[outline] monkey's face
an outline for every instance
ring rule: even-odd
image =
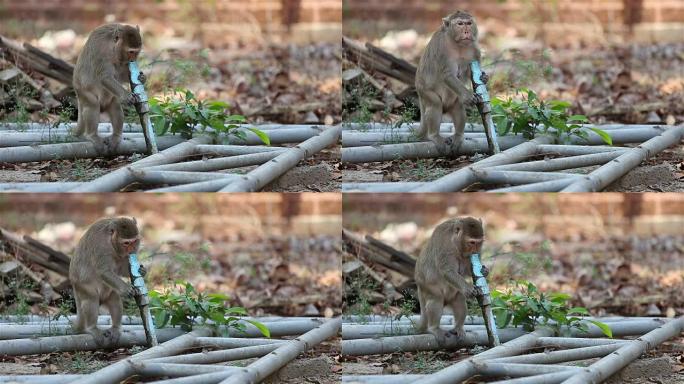
[[[474,21],[471,17],[458,17],[448,22],[449,34],[456,43],[463,44],[471,44],[475,42],[477,38],[477,29],[476,25]]]
[[[466,236],[464,240],[465,244],[464,243],[465,253],[469,255],[472,254],[480,254],[483,242],[483,238],[479,237],[468,237]]]
[[[125,255],[129,255],[133,253],[137,253],[140,243],[139,237],[129,238],[122,238],[114,235],[112,240],[115,248],[118,254]]]
[[[115,35],[115,44],[118,58],[122,62],[136,61],[141,50],[142,44],[142,40],[139,29],[138,27],[124,26],[122,30],[118,31]]]

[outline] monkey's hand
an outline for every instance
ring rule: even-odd
[[[466,297],[471,298],[476,298],[481,292],[480,288],[476,286],[472,285],[469,285],[466,289],[464,293]]]
[[[489,76],[483,71],[481,73],[480,80],[485,84],[487,84],[489,80]]]
[[[472,99],[469,101],[476,106],[481,104],[485,101],[484,100],[481,95],[475,92],[472,93]]]
[[[139,272],[142,277],[145,277],[147,273],[147,271],[146,269],[143,265],[139,265]]]
[[[481,274],[485,277],[487,277],[488,276],[490,271],[489,270],[485,265],[481,265]]]
[[[132,92],[128,94],[125,101],[126,104],[129,105],[133,106],[141,102],[140,99],[137,94],[136,94]]]
[[[146,84],[147,79],[145,74],[141,71],[139,74],[138,79],[142,84]],[[484,73],[483,74],[484,76]]]

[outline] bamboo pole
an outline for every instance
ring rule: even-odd
[[[206,172],[172,171],[159,171],[144,169],[142,169],[132,169],[131,172],[137,180],[142,183],[155,185],[166,184],[172,185],[192,183],[220,179],[235,179],[240,176],[228,173]]]
[[[469,166],[460,169],[450,174],[433,181],[425,183],[421,187],[411,190],[411,192],[447,192],[458,191],[472,184],[478,180],[473,170],[483,167],[515,163],[525,159],[536,153],[537,145],[550,143],[553,140],[549,137],[539,137],[531,141],[519,145],[487,158]]]
[[[514,185],[540,182],[556,180],[562,180],[568,178],[578,179],[583,176],[574,173],[544,172],[512,171],[505,171],[491,170],[488,168],[474,170],[475,176],[479,182],[490,184],[503,184]]]
[[[458,362],[433,374],[425,376],[425,377],[414,382],[417,384],[449,384],[463,381],[477,373],[476,364],[480,361],[489,358],[510,356],[517,355],[526,351],[535,345],[539,337],[549,336],[553,334],[552,330],[548,328],[542,328],[531,333],[514,339],[470,358]]]
[[[250,192],[259,190],[292,168],[303,159],[312,155],[337,142],[339,138],[341,130],[341,126],[337,126],[328,128],[318,135],[307,140],[293,147],[252,171],[247,174],[240,180],[231,183],[219,191],[223,192]]]
[[[222,382],[224,384],[234,384],[253,383],[260,382],[294,359],[301,353],[324,341],[337,335],[341,326],[341,318],[339,317],[327,321],[323,324],[316,328],[279,347],[274,351],[252,363],[240,372],[232,375]]]
[[[411,384],[420,379],[425,377],[425,375],[411,374],[403,374],[399,375],[342,375],[342,383],[351,384]]]
[[[137,374],[142,376],[151,378],[156,377],[180,377],[196,375],[215,372],[235,372],[241,369],[239,367],[235,367],[219,365],[178,364],[172,363],[155,363],[147,360],[145,361],[133,362],[132,364]]]
[[[65,374],[61,375],[4,375],[0,376],[0,383],[5,383],[16,384],[20,383],[39,384],[65,384],[70,383],[85,376],[81,374]]]
[[[388,182],[366,183],[352,183],[342,182],[342,192],[347,192],[407,192],[422,185],[422,182]]]
[[[197,337],[202,336],[209,336],[212,332],[208,329],[195,329],[190,333],[176,338],[117,362],[88,375],[72,383],[75,384],[94,384],[114,382],[119,382],[136,373],[133,363],[149,359],[174,355],[183,351],[193,346]]]
[[[61,352],[81,351],[102,349],[95,342],[91,335],[83,334],[79,335],[56,336],[46,337],[32,337],[28,334],[25,338],[6,340],[0,340],[0,355],[17,356],[21,355],[42,354],[63,351]],[[137,331],[123,331],[118,346],[120,348],[129,348],[138,345],[143,346],[147,345],[145,334],[143,330]],[[166,328],[158,330],[158,339],[161,341],[167,341],[184,334],[182,330],[175,328]]]
[[[497,193],[542,192],[557,192],[571,184],[577,180],[576,178],[562,178],[564,179],[559,179],[547,181],[514,186],[494,189],[487,190],[486,192]]]
[[[208,144],[212,140],[207,136],[199,136],[187,141],[183,142],[177,145],[150,156],[142,159],[126,167],[120,168],[113,172],[109,173],[75,188],[69,192],[79,193],[90,192],[110,192],[117,191],[134,181],[135,177],[130,170],[135,168],[172,163],[183,160],[187,157],[195,154],[197,144]],[[159,142],[160,147],[161,149],[161,142]]]
[[[73,142],[71,143],[49,144],[30,146],[24,146],[0,148],[0,162],[6,162],[13,163],[46,161],[58,159],[67,159],[90,158],[97,157],[101,155],[90,142]],[[143,138],[124,139],[118,147],[114,155],[131,155],[135,153],[145,153],[146,149],[145,142]],[[159,138],[158,144],[160,148],[168,149],[173,147],[184,141],[180,136],[165,136]]]
[[[646,159],[681,141],[684,134],[684,125],[669,129],[658,136],[652,138],[604,165],[583,178],[575,182],[562,190],[562,192],[587,192],[600,191],[625,174],[634,168]]]
[[[581,372],[574,375],[569,379],[563,382],[563,384],[580,384],[596,382],[602,382],[615,373],[639,357],[642,353],[659,345],[670,338],[678,336],[684,329],[684,315],[674,320],[667,323],[628,343],[623,345],[614,352],[588,367]]]
[[[77,187],[83,184],[82,182],[26,182],[22,183],[0,183],[0,192],[8,192],[53,193],[61,193]]]
[[[196,151],[198,155],[204,155],[229,156],[244,155],[256,153],[278,151],[283,151],[287,148],[277,147],[260,146],[230,145],[198,145]]]
[[[157,363],[190,364],[212,364],[257,357],[261,357],[281,347],[283,344],[265,344],[231,349],[205,352],[196,353],[147,359],[146,362]]]
[[[202,160],[190,161],[180,163],[166,164],[148,167],[148,170],[165,171],[177,171],[204,172],[217,171],[248,166],[255,165],[261,165],[286,152],[282,150],[280,151],[272,151],[233,156]]]
[[[554,364],[572,361],[581,360],[599,357],[603,357],[611,353],[620,348],[624,344],[608,344],[586,347],[582,347],[564,350],[506,357],[488,360],[489,362],[504,363],[524,363],[547,364]],[[538,372],[542,374],[547,372]]]
[[[488,168],[489,170],[506,171],[523,171],[546,172],[563,170],[579,168],[596,165],[601,165],[620,156],[624,152],[620,151],[611,151],[594,154],[590,154],[535,161],[513,164],[500,165]]]

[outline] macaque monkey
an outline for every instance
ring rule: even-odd
[[[103,153],[107,149],[112,153],[121,142],[124,119],[122,104],[135,104],[138,98],[121,84],[129,84],[129,76],[128,61],[136,61],[142,46],[142,41],[139,28],[120,24],[105,24],[92,31],[77,60],[73,75],[73,85],[77,96],[78,106],[78,118],[75,136],[82,136],[91,141],[99,153]],[[113,134],[104,140],[98,135],[97,129],[101,112],[107,112],[112,126]],[[144,77],[140,80],[144,82]]]
[[[470,217],[450,219],[438,225],[427,243],[423,248],[417,261],[414,275],[417,286],[418,297],[421,311],[417,329],[421,333],[427,331],[435,336],[440,346],[444,345],[447,337],[456,336],[459,341],[465,336],[464,323],[467,311],[466,298],[475,296],[478,292],[468,278],[471,268],[470,255],[480,252],[484,237],[483,221]],[[453,330],[445,331],[440,328],[440,321],[444,306],[452,307],[455,323]]]
[[[107,339],[109,339],[109,345],[116,345],[119,341],[123,307],[121,296],[131,296],[135,292],[132,284],[125,282],[120,276],[129,276],[129,268],[128,255],[138,251],[140,240],[139,232],[135,218],[118,217],[120,218],[104,218],[97,221],[88,228],[76,247],[75,253],[70,263],[69,276],[72,285],[77,311],[77,318],[73,327],[75,333],[87,333],[92,335],[99,346],[104,346]],[[109,311],[112,321],[112,327],[104,333],[96,326],[100,304],[105,305]]]
[[[480,50],[477,43],[478,31],[475,21],[468,12],[458,11],[442,19],[442,27],[433,34],[419,62],[415,79],[415,84],[419,99],[419,105],[421,113],[421,119],[418,137],[434,142],[441,154],[445,154],[462,143],[466,119],[465,103],[477,102],[477,96],[466,87],[465,83],[470,83],[471,73],[470,65],[471,61],[480,59]],[[441,120],[444,113],[448,114],[453,122],[455,131],[454,135],[446,140],[439,134]],[[487,82],[487,77],[483,73],[483,81]]]

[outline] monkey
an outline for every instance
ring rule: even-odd
[[[420,318],[416,327],[418,332],[423,333],[427,331],[435,336],[439,345],[443,347],[447,338],[453,336],[460,340],[465,336],[464,325],[467,309],[466,298],[474,297],[479,293],[478,289],[464,277],[470,274],[471,264],[469,255],[480,252],[484,238],[484,229],[481,219],[476,219],[472,217],[464,217],[447,220],[436,227],[431,237],[422,249],[416,264],[414,275],[420,308]],[[450,306],[453,312],[455,323],[453,329],[445,331],[440,328],[440,321],[444,306]]]
[[[417,136],[421,139],[428,139],[434,143],[441,154],[445,154],[462,143],[466,119],[465,104],[479,101],[477,95],[466,87],[464,82],[468,82],[471,76],[470,61],[479,60],[481,55],[477,41],[478,31],[475,20],[469,13],[462,11],[457,11],[443,18],[441,28],[433,34],[420,59],[415,78],[415,85],[418,96],[421,115],[420,127]],[[446,139],[439,135],[441,119],[444,113],[448,114],[453,121],[455,132],[453,136]],[[482,79],[486,84],[488,76],[483,73]]]
[[[85,136],[95,147],[99,154],[106,150],[113,152],[121,142],[124,119],[122,104],[132,105],[140,101],[134,93],[128,91],[121,83],[129,83],[130,72],[128,68],[128,61],[136,61],[142,46],[142,39],[138,27],[120,24],[105,24],[92,31],[78,57],[73,74],[73,84],[77,97],[78,113],[77,126],[74,135],[78,137]],[[97,131],[99,120],[100,112],[106,112],[109,116],[113,132],[111,136],[105,139],[100,138]],[[146,81],[143,74],[141,81]]]
[[[140,237],[136,218],[120,217],[116,218],[101,218],[89,227],[79,241],[69,267],[69,276],[77,309],[77,319],[72,327],[75,333],[86,333],[92,335],[98,346],[104,346],[108,338],[110,345],[117,345],[120,335],[123,307],[122,296],[132,296],[135,292],[133,286],[121,279],[122,275],[127,276],[129,267],[128,256],[132,253],[137,253],[140,243]],[[109,311],[112,322],[111,328],[103,333],[97,326],[98,311],[101,304],[105,305]]]

